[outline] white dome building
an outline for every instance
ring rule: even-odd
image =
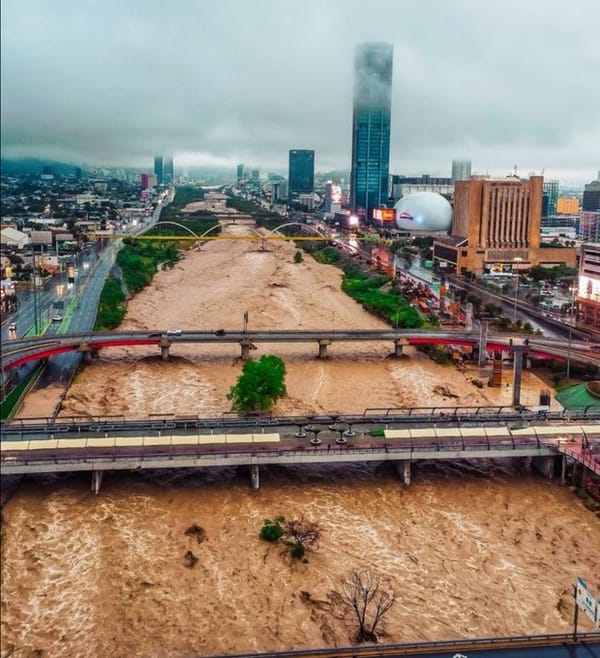
[[[446,232],[450,229],[452,220],[452,208],[446,198],[439,194],[432,192],[414,192],[403,197],[395,204],[396,216],[396,224],[399,230],[417,233],[425,233]]]

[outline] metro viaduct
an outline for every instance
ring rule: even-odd
[[[523,358],[524,354],[545,358],[551,357],[591,364],[600,367],[600,353],[594,351],[589,343],[572,341],[567,347],[562,339],[524,338],[518,335],[488,335],[486,331],[479,334],[466,332],[431,330],[299,330],[249,331],[218,329],[213,331],[201,330],[158,330],[72,333],[51,338],[44,336],[13,341],[2,350],[0,362],[3,372],[30,361],[44,359],[69,351],[78,351],[83,354],[85,362],[90,362],[100,349],[123,346],[154,345],[159,347],[162,358],[167,361],[172,344],[195,343],[240,344],[242,360],[249,359],[251,349],[256,349],[256,343],[318,343],[318,358],[327,358],[327,348],[335,342],[381,341],[394,343],[394,356],[401,358],[405,345],[434,344],[477,346],[484,345],[487,351],[508,351],[514,354],[513,381],[513,404],[519,406]]]

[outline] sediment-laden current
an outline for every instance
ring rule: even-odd
[[[330,606],[330,596],[350,570],[368,568],[390,578],[399,596],[381,628],[385,642],[568,631],[573,616],[572,585],[577,576],[585,577],[591,589],[600,592],[600,522],[569,489],[540,478],[524,462],[419,464],[413,469],[413,483],[406,488],[390,464],[261,468],[261,489],[251,490],[246,468],[106,474],[99,497],[91,493],[88,475],[24,479],[3,510],[1,655],[59,657],[116,656],[165,657],[351,644],[355,630],[350,617],[342,617]],[[247,309],[250,328],[377,328],[386,326],[339,292],[340,271],[310,261],[294,263],[294,245],[271,242],[267,252],[241,240],[209,243],[170,270],[157,274],[153,287],[132,299],[124,326],[134,328],[239,328]],[[465,372],[438,366],[412,350],[402,362],[388,358],[391,345],[332,346],[328,361],[315,360],[316,346],[260,346],[256,353],[280,353],[286,362],[288,397],[278,403],[276,413],[355,412],[366,408],[445,404],[510,404],[510,387],[481,388],[472,382],[487,375],[475,368]],[[238,348],[174,346],[170,363],[161,363],[150,348],[135,348],[103,353],[100,362],[80,372],[62,406],[63,415],[119,413],[129,417],[168,412],[212,415],[228,410],[227,392],[241,370]],[[305,563],[293,561],[277,547],[258,539],[263,520],[279,515],[316,521],[321,529],[320,547]],[[45,415],[57,401],[52,388],[32,395],[22,411],[23,416]],[[544,383],[529,372],[524,373],[524,403],[535,404]],[[206,531],[203,542],[184,532],[195,523]],[[198,559],[192,569],[184,563],[188,550]]]

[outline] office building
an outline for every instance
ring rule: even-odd
[[[353,211],[366,221],[371,221],[373,209],[388,204],[388,189],[390,146],[391,96],[393,61],[393,48],[391,44],[383,43],[366,43],[358,46],[355,53],[353,121],[352,126],[352,151],[350,193],[350,204]]]
[[[342,206],[342,191],[341,186],[337,183],[332,181],[328,181],[325,186],[324,207],[325,213],[331,214],[340,211]]]
[[[397,201],[406,195],[415,192],[423,192],[425,191],[438,193],[451,200],[454,190],[454,182],[451,178],[433,177],[426,174],[418,177],[412,177],[397,175],[391,177],[392,184],[391,195],[394,201]]]
[[[455,182],[454,215],[450,237],[437,239],[434,243],[434,261],[439,267],[460,273],[471,272],[477,274],[492,273],[511,273],[529,270],[532,266],[540,264],[550,268],[564,262],[571,267],[575,265],[576,253],[574,248],[540,248],[543,177],[535,176],[522,180],[514,175],[503,179],[473,179]]]
[[[158,185],[162,184],[163,180],[163,156],[154,156],[154,172]]]
[[[156,174],[152,173],[142,173],[140,178],[141,188],[144,189],[150,189],[156,187],[157,183],[157,178]]]
[[[457,181],[466,180],[470,179],[471,175],[471,160],[452,160],[452,181]]]
[[[590,183],[585,185],[582,203],[582,211],[600,211],[600,172],[598,173],[599,179]]]
[[[577,236],[582,241],[593,243],[600,243],[600,210],[596,211],[590,211],[582,210],[579,215],[578,220],[579,226]]]
[[[290,203],[298,199],[300,195],[312,194],[314,190],[314,150],[299,149],[289,150],[288,198]]]
[[[580,203],[578,198],[574,197],[560,197],[557,199],[556,212],[558,214],[575,214],[579,212],[580,208]]]
[[[595,328],[600,328],[600,244],[595,244],[585,243],[581,245],[579,273],[577,295],[577,322]]]
[[[550,180],[544,182],[543,188],[542,217],[548,217],[556,214],[556,210],[559,193],[559,180]]]
[[[240,184],[244,177],[244,165],[245,164],[241,163],[237,165],[237,183]]]
[[[174,173],[173,156],[168,156],[164,159],[163,172],[163,184],[170,184],[174,179]]]

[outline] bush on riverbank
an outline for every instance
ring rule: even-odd
[[[393,288],[385,291],[381,288],[389,282],[389,278],[384,276],[372,276],[353,266],[347,266],[344,270],[344,277],[342,283],[342,290],[351,297],[363,305],[365,309],[375,313],[395,326],[403,328],[417,328],[423,326],[424,322],[416,309]]]
[[[122,321],[126,313],[126,299],[119,279],[109,276],[106,280],[100,297],[96,321],[94,330],[110,330],[116,328]]]
[[[121,269],[127,289],[132,292],[138,292],[151,283],[159,264],[167,263],[171,265],[179,260],[179,252],[174,242],[152,241],[145,242],[129,239],[125,239],[123,248],[119,251],[116,261]],[[126,296],[123,290],[121,280],[113,276],[109,276],[105,282],[100,298],[95,326],[95,330],[111,330],[119,326],[126,314]]]
[[[151,283],[159,264],[166,263],[171,265],[179,260],[179,252],[175,244],[170,241],[166,242],[157,240],[147,241],[126,239],[122,248],[117,255],[117,264],[121,267],[127,288],[132,292],[138,292]]]

